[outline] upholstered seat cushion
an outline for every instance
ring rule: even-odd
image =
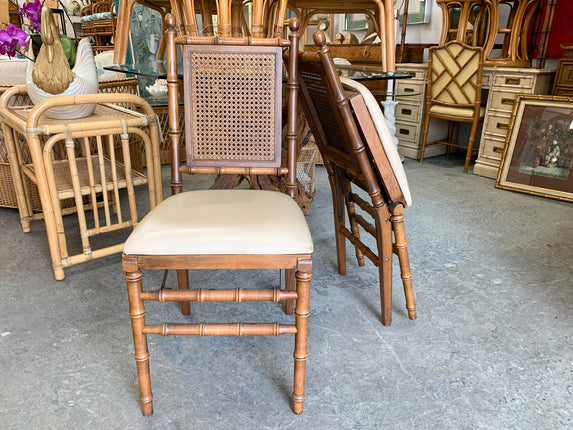
[[[154,208],[136,227],[124,245],[124,254],[141,255],[257,254],[300,254],[311,253],[313,249],[312,239],[304,216],[296,202],[285,194],[272,191],[250,190],[202,190],[182,193],[170,197]]]
[[[377,131],[387,157],[401,190],[405,200],[406,206],[411,206],[412,200],[407,178],[398,152],[379,104],[368,88],[356,81],[346,78],[340,78],[343,85],[360,93],[363,98],[371,117]]]
[[[463,108],[444,106],[436,105],[430,106],[430,112],[436,114],[446,115],[456,117],[469,118],[470,120],[473,116],[474,109],[470,108]],[[480,107],[480,118],[483,118],[485,115],[486,107]]]

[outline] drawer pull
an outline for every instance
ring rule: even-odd
[[[407,129],[401,129],[399,130],[400,134],[405,135],[406,135],[406,136],[410,134],[410,131]]]
[[[501,104],[506,105],[508,105],[513,106],[515,103],[515,99],[507,98],[502,98],[501,100]]]
[[[406,93],[412,93],[415,91],[413,90],[415,89],[406,87],[402,90]]]
[[[412,114],[412,110],[410,109],[403,109],[402,108],[401,113],[405,115],[410,115]]]
[[[505,78],[505,84],[508,85],[519,85],[521,80],[520,78]]]
[[[503,147],[495,146],[493,148],[493,152],[498,153],[503,153],[503,149],[504,149]]]
[[[507,123],[498,122],[496,125],[497,130],[498,129],[507,130],[509,129],[509,124]]]

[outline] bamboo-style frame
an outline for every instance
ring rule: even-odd
[[[139,218],[136,208],[134,186],[147,183],[150,209],[162,200],[161,175],[159,165],[158,126],[155,113],[149,104],[136,95],[123,93],[106,93],[72,96],[54,96],[31,107],[13,106],[12,99],[26,93],[26,86],[15,86],[4,93],[0,100],[0,114],[4,120],[2,125],[18,202],[18,206],[23,232],[29,232],[31,221],[44,219],[54,275],[57,280],[65,279],[64,268],[80,263],[121,252],[124,242],[93,250],[88,238],[101,233],[111,232],[137,224]],[[49,119],[44,115],[52,107],[79,104],[98,104],[94,113],[91,117],[64,121]],[[77,211],[83,252],[69,255],[62,215]],[[130,135],[138,137],[144,145],[147,159],[147,176],[131,170]],[[37,185],[43,212],[34,214],[31,207],[25,176],[29,178]],[[28,164],[23,161],[20,146],[15,144],[15,137],[18,133],[25,136],[33,163]],[[75,206],[72,211],[61,209],[60,200],[74,198]],[[118,207],[126,199],[129,211],[124,219]],[[88,209],[94,213],[93,227],[88,226],[85,213]],[[120,164],[116,149],[118,139],[123,160]],[[127,198],[120,198],[120,189],[127,189]],[[129,110],[119,105],[139,108],[141,112]],[[100,224],[100,214],[104,218]]]
[[[529,95],[519,95],[516,101],[510,122],[510,126],[495,186],[501,189],[515,191],[569,202],[573,202],[573,97]],[[559,160],[554,164],[551,154],[555,154],[555,148],[550,148],[555,140],[559,147]]]

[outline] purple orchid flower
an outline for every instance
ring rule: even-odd
[[[41,13],[42,5],[41,0],[35,0],[33,3],[29,2],[24,3],[20,10],[21,16],[26,16],[30,21],[30,27],[32,31],[39,33],[41,30]]]
[[[16,55],[18,47],[23,47],[27,45],[27,34],[22,30],[12,24],[8,24],[7,29],[5,30],[0,30],[0,54],[5,55],[6,53],[9,57],[13,57]]]

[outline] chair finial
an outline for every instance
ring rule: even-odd
[[[299,22],[297,17],[294,17],[290,19],[289,24],[289,29],[294,32],[298,31],[299,29]]]
[[[168,13],[165,17],[165,21],[167,26],[172,28],[173,27],[175,26],[175,18],[172,13]]]
[[[326,43],[326,37],[323,31],[319,30],[316,30],[313,35],[313,39],[316,45],[320,47],[323,47]]]

